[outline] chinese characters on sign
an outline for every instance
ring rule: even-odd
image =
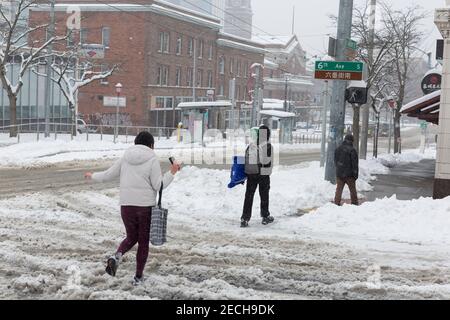
[[[362,80],[363,76],[363,74],[359,72],[348,72],[328,71],[315,71],[315,79],[336,80],[358,81]]]

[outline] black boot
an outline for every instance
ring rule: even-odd
[[[106,273],[114,277],[116,274],[117,269],[120,261],[120,257],[118,257],[115,255],[113,256],[112,256],[107,260],[107,264],[106,269],[105,268]]]
[[[271,216],[266,216],[268,217],[263,217],[262,222],[263,225],[267,225],[274,222],[274,218]]]
[[[241,228],[245,228],[249,227],[249,224],[247,220],[242,219],[241,222]]]

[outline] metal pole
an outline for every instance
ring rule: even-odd
[[[367,157],[368,136],[370,108],[369,104],[367,104],[362,107],[362,129],[361,133],[360,156],[361,159],[366,159]],[[375,30],[376,8],[376,0],[371,0],[370,4],[369,27],[369,39],[370,43],[369,44],[368,53],[369,65],[373,67],[374,53],[374,44]]]
[[[326,143],[327,129],[326,131],[327,123],[327,119],[329,100],[329,82],[325,80],[326,86],[326,87],[324,99],[324,105],[322,113],[322,131],[321,152],[321,156],[320,167],[324,167],[325,163],[326,155]]]
[[[234,78],[230,80],[229,85],[230,83],[229,95],[232,105],[231,109],[230,120],[230,127],[231,129],[235,129],[235,116],[236,100],[236,96],[235,92],[236,86],[236,79]]]
[[[116,121],[115,130],[114,139],[114,143],[117,143],[119,132],[119,101],[120,93],[117,93],[116,110]]]
[[[256,115],[256,111],[258,107],[259,103],[259,90],[260,67],[256,65],[255,72],[255,82],[253,94],[253,101],[252,106],[251,119],[250,128],[254,127],[256,124],[256,119],[257,121]]]
[[[391,148],[392,144],[391,139],[392,141],[392,128],[393,114],[389,116],[389,133],[388,150],[388,154],[392,153],[391,152]],[[390,111],[392,110],[390,109],[389,109]]]
[[[287,112],[288,110],[288,101],[287,103],[288,97],[288,77],[286,73],[285,76],[285,96],[284,107],[284,111]]]
[[[193,38],[193,60],[194,58],[193,65],[193,73],[192,77],[193,81],[193,93],[192,91],[193,98],[193,102],[196,102],[196,83],[197,79],[196,78],[197,70],[197,66],[196,47],[196,40],[197,39]]]
[[[327,162],[326,161],[325,179],[334,184],[336,183],[334,157],[334,153],[339,144],[342,143],[345,124],[345,90],[347,86],[347,81],[334,81],[333,86],[332,100],[330,114],[330,129],[328,141]],[[346,61],[346,40],[351,37],[353,6],[353,0],[340,0],[340,5],[338,22],[337,45],[337,61]]]
[[[47,52],[49,55],[46,60],[47,65],[46,66],[46,74],[45,95],[44,108],[45,108],[44,112],[45,116],[45,136],[46,138],[50,137],[50,118],[51,84],[51,76],[52,72],[51,68],[52,60],[53,46],[51,43],[47,48]],[[50,23],[47,30],[47,40],[51,39],[54,35],[55,31],[55,0],[50,0],[50,4],[51,8],[50,13]]]
[[[74,130],[73,134],[76,135],[78,134],[78,115],[79,111],[78,94],[78,89],[75,94],[74,101],[75,99],[74,114]],[[80,77],[79,70],[79,59],[77,54],[75,65],[75,73],[76,81],[79,81]]]

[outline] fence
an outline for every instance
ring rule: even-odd
[[[20,144],[22,136],[27,135],[27,141],[38,141],[45,137],[45,123],[28,123],[11,126],[0,127],[0,133],[9,134],[10,129],[13,127],[17,127],[17,137],[7,139],[12,143],[16,142]],[[153,136],[159,140],[163,138],[170,138],[176,129],[177,128],[157,127],[133,126],[119,126],[118,131],[119,141],[128,143],[130,139],[135,137],[139,132],[144,131],[150,132]],[[114,139],[114,134],[115,126],[111,125],[79,125],[76,136],[83,137],[88,141],[93,137],[101,141]],[[75,137],[73,124],[63,123],[50,123],[49,128],[50,138],[54,138],[56,140],[63,137],[65,138],[69,137],[72,141]]]
[[[294,144],[316,144],[321,143],[322,137],[321,135],[315,134],[293,134],[292,140]]]

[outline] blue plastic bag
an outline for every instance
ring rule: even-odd
[[[233,165],[231,169],[231,174],[230,176],[231,180],[229,184],[228,183],[228,188],[233,188],[238,185],[243,184],[244,184],[247,178],[246,174],[245,173],[245,157],[234,156],[233,159]]]

